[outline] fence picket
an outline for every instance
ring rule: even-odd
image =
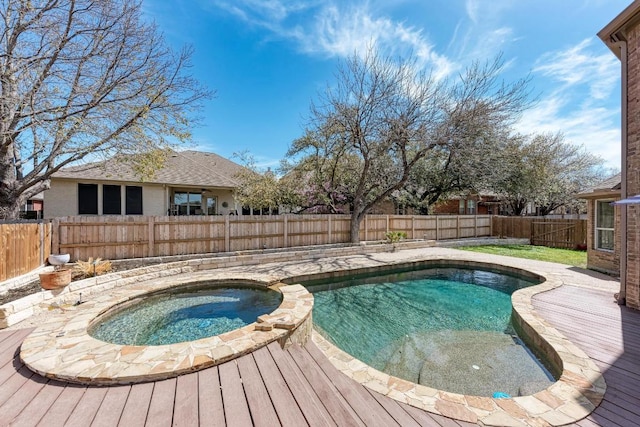
[[[109,259],[239,251],[256,249],[303,246],[349,242],[350,219],[349,215],[288,215],[278,216],[140,217],[136,216],[72,217],[57,218],[50,223],[0,224],[0,281],[26,273],[42,265],[50,253],[70,253],[73,260],[97,257]],[[486,215],[470,216],[429,216],[367,215],[361,225],[360,236],[370,240],[383,240],[387,231],[405,232],[410,238],[443,239],[490,236],[528,238],[535,244],[557,247],[574,248],[586,245],[586,220],[560,220],[537,217],[502,217]]]

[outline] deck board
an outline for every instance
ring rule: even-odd
[[[154,387],[154,383],[143,383],[141,384],[136,384],[132,386],[120,418],[118,425],[123,427],[132,426],[143,426],[145,423]]]
[[[121,417],[124,408],[132,386],[115,386],[113,387],[109,387],[97,412],[92,427],[106,427],[117,426]]]
[[[237,364],[244,388],[246,397],[254,425],[260,427],[266,427],[279,426],[281,424],[273,404],[273,400],[277,399],[277,396],[270,396],[264,383],[260,372],[253,357],[243,357],[236,360]]]
[[[336,423],[341,426],[365,426],[364,422],[357,415],[344,398],[326,376],[314,362],[304,355],[303,351],[296,346],[292,346],[289,351],[293,359],[304,376],[325,406]]]
[[[86,391],[86,387],[71,385],[67,385],[58,396],[54,403],[52,403],[47,411],[47,417],[41,419],[37,425],[40,427],[54,427],[63,426],[79,402]],[[38,396],[38,397],[42,395],[42,391]]]
[[[336,424],[316,393],[306,380],[296,364],[292,362],[280,348],[277,343],[273,343],[264,349],[254,353],[254,357],[259,366],[271,366],[267,371],[270,375],[269,379],[265,376],[266,387],[274,389],[272,394],[280,397],[273,402],[279,413],[287,412],[286,418],[281,417],[283,425],[291,425],[295,426],[307,424],[312,427],[327,427],[336,426]],[[300,411],[291,411],[286,408],[294,408],[296,404]]]
[[[209,369],[204,370],[197,373],[198,377],[198,387],[199,419],[200,425],[207,426],[220,426],[225,425],[225,418],[218,372],[218,368],[214,367]]]
[[[85,390],[77,404],[74,408],[64,426],[73,427],[81,427],[89,425],[93,422],[95,416],[109,388],[90,388]]]
[[[219,366],[219,370],[220,382],[222,390],[223,402],[227,426],[236,427],[246,427],[252,425],[251,413],[248,407],[237,367],[237,363],[234,359]]]
[[[318,365],[358,414],[361,419],[369,426],[378,423],[387,426],[399,425],[388,413],[365,389],[343,374],[336,368],[331,363],[324,355],[319,348],[313,345],[305,346],[305,350]]]
[[[198,375],[183,375],[177,378],[175,398],[173,418],[173,426],[177,427],[188,426],[197,426],[199,423],[199,402],[197,398],[193,398],[198,395]]]
[[[419,427],[420,425],[411,415],[402,408],[398,402],[392,399],[389,399],[378,393],[371,390],[367,390],[371,395],[394,419],[398,424],[404,427]]]
[[[601,370],[607,383],[607,391],[601,404],[591,415],[576,424],[585,427],[593,425],[619,426],[640,425],[640,313],[626,307],[618,306],[607,292],[568,286],[563,287],[537,295],[533,299],[533,306],[540,315],[592,358]]]
[[[26,378],[21,387],[6,400],[0,407],[0,416],[9,419],[13,419],[20,415],[23,410],[34,398],[49,380],[38,375],[33,375],[33,378]]]
[[[65,388],[65,384],[57,381],[49,381],[40,391],[37,396],[32,399],[26,407],[22,410],[20,414],[16,416],[12,424],[13,427],[32,426],[37,425],[45,414],[49,415],[50,409],[52,405]],[[63,424],[64,420],[58,421],[59,425]]]
[[[0,391],[0,405],[2,405],[13,396],[17,393],[20,388],[34,375],[26,366],[23,365],[9,377],[5,382],[1,384]]]
[[[173,419],[173,413],[176,383],[176,378],[169,379],[155,382],[153,392],[149,406],[147,417],[145,425],[151,427],[168,427],[172,425]]]
[[[341,426],[388,425],[440,427],[469,426],[473,424],[442,417],[393,400],[363,387],[334,368],[313,343],[284,350],[276,343],[216,367],[172,379],[128,386],[90,387],[67,384],[45,379],[29,371],[18,359],[19,345],[31,330],[0,331],[0,426],[28,426],[39,425],[44,427],[104,425],[169,427],[173,425],[232,426],[268,425],[299,426]],[[534,297],[533,304],[540,315],[589,355],[601,369],[608,386],[603,403],[588,417],[573,424],[580,427],[640,425],[640,313],[615,304],[609,293],[570,286],[564,286]]]

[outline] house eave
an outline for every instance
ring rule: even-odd
[[[625,9],[601,30],[597,34],[598,36],[620,60],[621,58],[621,49],[619,43],[621,41],[626,41],[626,29],[640,19],[640,0],[636,0]]]
[[[211,190],[224,190],[233,191],[238,187],[229,186],[213,185],[206,183],[190,183],[188,184],[175,182],[149,181],[142,181],[130,180],[116,177],[94,178],[71,177],[67,176],[62,177],[58,176],[52,176],[50,180],[56,180],[72,182],[101,183],[110,183],[108,182],[123,184],[142,185],[163,186],[188,189],[203,188]]]
[[[582,199],[609,199],[607,198],[614,199],[619,199],[621,196],[621,192],[618,188],[618,190],[597,190],[585,193],[577,194],[577,198]]]

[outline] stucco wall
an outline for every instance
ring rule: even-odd
[[[52,179],[50,189],[44,192],[44,218],[50,218],[78,215],[78,182],[70,180]],[[150,185],[140,184],[143,188],[142,192],[143,196],[143,215],[166,215],[168,204],[166,200],[165,191],[163,187],[159,185]],[[102,214],[103,210],[102,195],[102,183],[95,181],[82,181],[82,183],[91,184],[98,184],[98,213]],[[138,184],[122,183],[110,181],[109,185],[136,185]],[[122,199],[122,214],[125,214],[125,201],[123,192]]]
[[[77,215],[78,211],[78,202],[77,183],[72,181],[59,180],[51,179],[51,188],[43,193],[44,205],[44,218],[51,218],[74,215]]]

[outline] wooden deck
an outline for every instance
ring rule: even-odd
[[[226,426],[442,426],[446,427],[467,426],[471,424],[445,418],[402,404],[367,389],[338,372],[312,343],[304,347],[294,346],[284,351],[276,343],[220,366],[168,380],[127,386],[91,387],[71,385],[45,379],[25,368],[16,356],[20,344],[30,330],[0,331],[0,425],[31,426],[186,426],[191,425]],[[604,373],[608,386],[604,401],[591,416],[577,424],[582,427],[598,425],[609,426],[640,425],[640,313],[615,305],[610,294],[565,286],[535,298],[535,306],[543,316],[595,359]]]
[[[603,292],[568,286],[563,286],[557,289],[534,297],[534,308],[550,323],[590,356],[603,372],[607,385],[604,401],[589,417],[576,424],[585,427],[596,426],[640,426],[640,312],[616,304],[611,293]]]

